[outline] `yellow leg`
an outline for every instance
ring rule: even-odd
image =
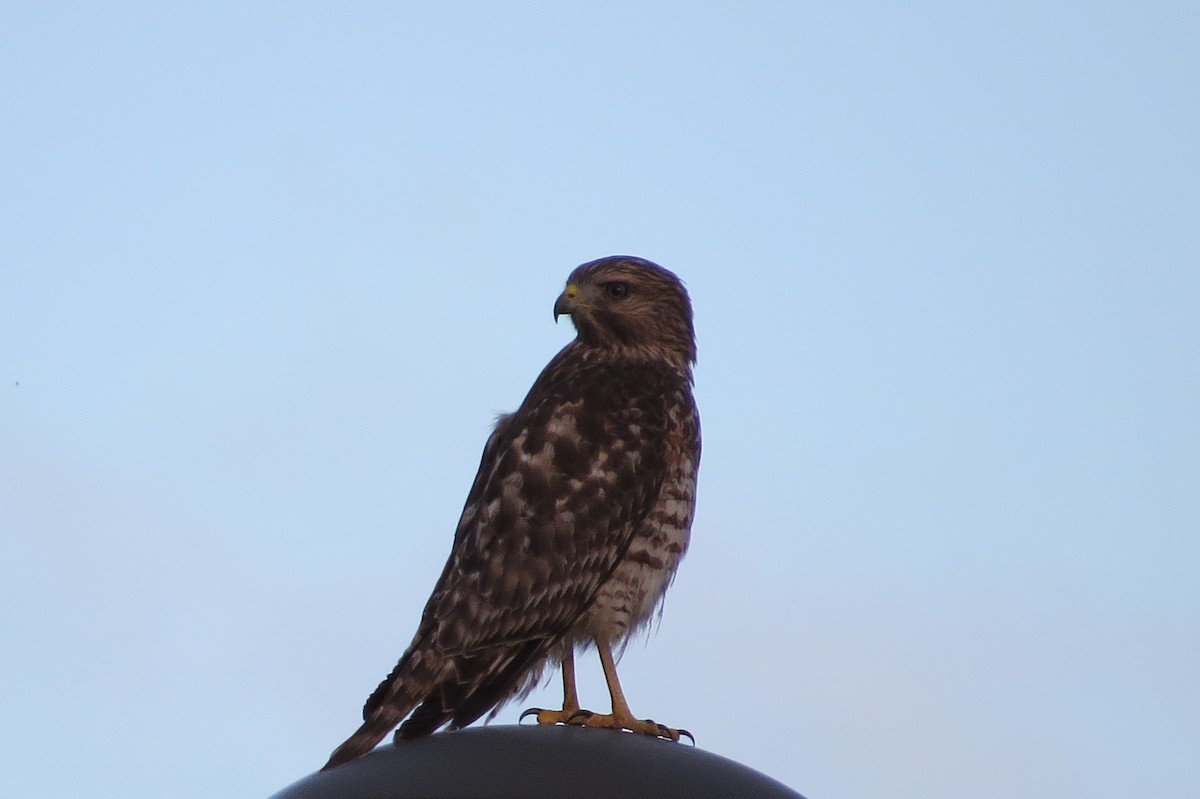
[[[535,714],[538,724],[549,725],[565,722],[580,711],[575,679],[575,668],[572,648],[567,647],[561,660],[563,689],[564,697],[562,711],[557,710],[534,708],[524,711],[521,715],[521,719]]]
[[[580,709],[576,687],[573,651],[565,651],[562,661],[562,670],[564,694],[563,710],[553,710],[532,708],[521,713],[521,719],[534,714],[538,723],[543,725],[564,724],[578,726],[622,730],[679,741],[681,735],[693,738],[689,731],[670,728],[650,720],[639,720],[632,714],[618,679],[615,662],[609,642],[597,637],[595,641],[611,699],[612,714],[599,714]]]
[[[623,721],[634,721],[633,715],[624,696],[616,671],[616,666],[609,643],[598,638],[596,640],[597,649],[611,699],[612,716]]]
[[[595,641],[611,699],[612,713],[608,715],[598,714],[580,710],[567,720],[568,724],[580,726],[625,730],[645,735],[667,738],[677,742],[683,734],[692,737],[686,730],[676,730],[657,723],[651,720],[639,720],[632,714],[618,679],[615,662],[609,642],[597,637]]]
[[[561,662],[564,699],[563,704],[563,713],[576,713],[580,708],[575,679],[575,668],[573,654],[573,648],[568,648]]]

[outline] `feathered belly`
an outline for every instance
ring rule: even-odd
[[[670,549],[652,546],[638,546],[647,543],[636,539],[626,556],[600,591],[580,626],[580,632],[590,637],[600,637],[617,644],[646,624],[654,614],[674,576],[686,546],[686,540],[680,540]]]
[[[674,577],[688,546],[694,503],[694,471],[687,467],[663,494],[655,508],[643,523],[622,560],[598,593],[593,604],[576,629],[580,636],[604,638],[615,644],[621,642],[637,631],[653,617]]]
[[[668,404],[665,457],[667,473],[654,506],[640,524],[624,556],[607,581],[602,585],[591,606],[568,637],[572,644],[585,643],[587,638],[599,638],[618,645],[641,628],[655,615],[687,549],[695,506],[696,482],[700,453],[699,425],[689,387],[683,387]]]

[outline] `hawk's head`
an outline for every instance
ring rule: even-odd
[[[561,314],[570,314],[580,341],[589,346],[647,352],[665,357],[685,367],[697,359],[690,300],[682,282],[671,272],[647,260],[631,256],[611,256],[580,265],[570,274],[566,288],[556,301],[554,308],[555,320]]]

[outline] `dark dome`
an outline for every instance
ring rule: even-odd
[[[502,799],[506,797],[598,799],[621,797],[654,797],[658,799],[804,799],[800,795],[771,778],[738,763],[688,745],[616,731],[530,725],[477,727],[381,747],[367,756],[327,772],[311,774],[274,795],[271,799]]]

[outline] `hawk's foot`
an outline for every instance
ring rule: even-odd
[[[564,724],[569,723],[568,720],[581,711],[576,707],[567,707],[561,710],[534,708],[527,709],[519,716],[519,722],[530,716],[535,716],[536,720],[539,725],[547,725]]]
[[[679,741],[681,737],[686,737],[694,744],[694,737],[688,730],[671,728],[649,719],[639,720],[631,716],[626,718],[615,714],[600,714],[585,710],[577,710],[563,721],[568,725],[608,729],[623,730],[653,737],[665,738],[675,742]]]

